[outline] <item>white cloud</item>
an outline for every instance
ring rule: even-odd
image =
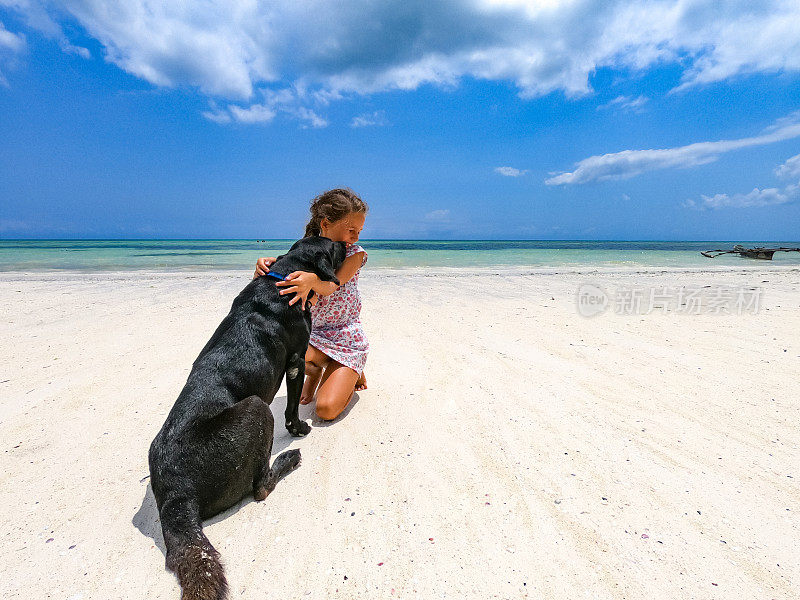
[[[668,63],[683,69],[681,89],[729,79],[746,73],[800,72],[800,2],[783,0],[681,0],[573,0],[569,2],[508,0],[441,0],[437,2],[300,0],[268,3],[251,0],[207,0],[203,2],[132,0],[0,0],[0,4],[22,13],[29,26],[66,41],[64,31],[94,38],[104,46],[107,61],[159,87],[193,87],[212,97],[247,103],[265,86],[306,88],[310,97],[334,99],[345,93],[369,93],[394,89],[409,90],[424,84],[456,86],[463,77],[515,83],[522,97],[534,97],[560,90],[570,98],[591,93],[590,75],[602,67],[637,72]]]
[[[0,50],[5,50],[16,53],[23,51],[25,48],[25,37],[21,34],[15,34],[7,30],[2,22],[0,22]]]
[[[495,167],[494,172],[504,176],[514,177],[518,177],[528,173],[528,170],[520,170],[512,167],[506,166],[501,167]]]
[[[69,40],[59,24],[50,15],[45,5],[36,0],[0,0],[0,6],[11,8],[23,16],[28,26],[40,32],[48,38],[56,40],[63,51],[74,54],[86,59],[90,58],[91,54],[87,48],[72,44]]]
[[[751,73],[775,73],[783,71],[797,71],[800,67],[800,36],[797,31],[800,20],[800,2],[790,1],[735,3],[719,3],[719,10],[731,9],[739,14],[732,19],[715,19],[711,17],[703,29],[710,37],[705,50],[701,49],[700,40],[696,39],[697,57],[683,76],[683,83],[675,91],[680,91],[689,87],[725,80],[735,76]],[[700,18],[709,17],[715,3],[697,2],[685,16],[691,20],[691,13],[695,13]],[[739,13],[737,5],[749,7]]]
[[[643,107],[649,100],[649,98],[645,96],[641,95],[635,98],[628,96],[619,96],[604,104],[597,107],[597,110],[600,110],[612,108],[617,108],[624,111],[629,111],[638,113],[643,112]]]
[[[370,114],[363,114],[353,118],[350,124],[351,127],[356,128],[375,126],[384,126],[388,124],[386,120],[385,113],[384,111],[376,111]]]
[[[689,199],[683,205],[690,208],[707,208],[714,209],[732,207],[756,207],[783,204],[791,202],[800,197],[800,182],[786,185],[783,189],[773,188],[755,188],[747,194],[716,194],[712,196],[702,195],[700,201]],[[774,171],[778,177],[800,179],[800,155],[796,155],[787,160]]]
[[[219,124],[225,124],[229,123],[233,120],[230,113],[223,110],[218,109],[214,108],[213,110],[207,111],[202,112],[202,116],[211,121],[215,122]]]
[[[737,207],[754,207],[774,205],[787,203],[792,201],[800,196],[800,185],[794,184],[788,186],[784,189],[770,188],[763,189],[755,188],[750,192],[746,194],[736,194],[732,195],[722,194],[717,194],[713,196],[709,196],[703,195],[699,204],[702,207],[716,209],[716,208]]]
[[[87,48],[70,44],[63,44],[61,49],[66,52],[75,54],[85,59],[91,59],[91,53]]]
[[[210,102],[211,110],[202,113],[205,118],[220,124],[226,124],[234,121],[247,124],[269,123],[281,112],[301,122],[303,128],[320,128],[328,126],[328,121],[319,115],[312,109],[302,105],[302,102],[307,101],[303,90],[287,89],[274,90],[259,90],[259,94],[263,97],[263,101],[245,106],[230,104],[225,108],[219,108],[216,102]]]
[[[439,209],[426,213],[425,218],[428,221],[441,222],[445,222],[449,221],[450,215],[450,209]]]
[[[263,104],[255,104],[245,108],[234,105],[229,106],[230,112],[234,119],[243,123],[263,123],[271,121],[276,115],[275,111]],[[216,122],[223,122],[221,119]]]
[[[776,175],[782,178],[800,179],[800,153],[788,159],[775,170]]]
[[[733,140],[724,140],[709,142],[702,142],[674,148],[646,150],[630,150],[589,157],[578,162],[574,171],[557,174],[545,180],[546,185],[561,185],[580,184],[596,181],[626,179],[650,171],[671,168],[683,168],[715,162],[721,154],[742,148],[765,145],[784,140],[800,137],[800,112],[796,112],[763,132],[757,136]]]
[[[7,30],[2,22],[0,22],[0,85],[7,85],[7,81],[2,70],[7,66],[12,66],[16,56],[24,51],[26,47],[26,42],[24,34],[15,34]]]
[[[302,107],[287,108],[285,112],[288,112],[304,123],[303,127],[320,128],[328,127],[328,121],[320,116],[314,111],[306,107]]]

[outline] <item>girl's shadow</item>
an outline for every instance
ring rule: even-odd
[[[132,519],[132,524],[145,536],[151,538],[156,546],[166,555],[166,550],[163,538],[158,511],[150,482],[148,481],[143,500],[140,507]],[[270,408],[275,418],[272,458],[283,451],[295,440],[285,428],[283,415],[286,407],[286,395],[274,398]],[[204,525],[217,523],[236,513],[243,507],[253,501],[252,496],[248,496],[235,505],[204,522]],[[301,420],[309,417],[301,410]],[[347,410],[352,406],[356,400],[355,396]],[[149,479],[148,475],[142,482]],[[326,421],[321,425],[328,425]],[[319,426],[316,422],[314,426]]]

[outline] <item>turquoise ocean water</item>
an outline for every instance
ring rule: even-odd
[[[732,255],[709,259],[699,255],[701,250],[729,248],[738,243],[750,246],[783,246],[800,247],[800,242],[727,241],[723,242],[637,241],[451,241],[363,240],[361,244],[369,253],[369,268],[469,268],[506,267],[538,269],[561,268],[645,268],[649,267],[684,268],[783,265],[800,265],[800,253],[777,253],[771,262],[746,259]],[[86,272],[131,271],[160,271],[235,270],[252,271],[259,256],[276,256],[288,250],[293,240],[0,240],[0,272],[82,271]]]

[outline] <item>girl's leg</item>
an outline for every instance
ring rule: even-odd
[[[323,374],[324,367],[332,361],[329,357],[313,346],[309,344],[305,357],[305,370],[306,378],[302,390],[300,400],[300,405],[305,405],[313,401],[315,392]]]
[[[359,378],[358,373],[352,369],[330,359],[317,392],[316,415],[324,420],[331,420],[336,418],[349,403],[354,393],[355,384]]]

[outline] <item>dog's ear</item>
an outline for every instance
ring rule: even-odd
[[[340,282],[335,274],[335,270],[340,266],[343,261],[345,252],[344,248],[345,246],[343,242],[330,242],[330,247],[317,253],[314,268],[315,272],[321,280],[333,282],[340,286]]]
[[[338,269],[344,261],[346,257],[346,244],[343,242],[334,242],[332,253],[332,262],[334,269]]]
[[[328,256],[325,254],[321,254],[315,266],[314,271],[322,281],[331,281],[339,285],[341,284],[335,274]]]

